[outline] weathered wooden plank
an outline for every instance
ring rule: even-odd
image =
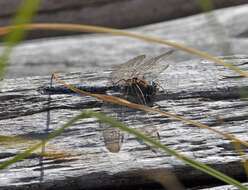
[[[174,158],[159,152],[153,152],[145,146],[137,142],[134,137],[125,134],[124,143],[121,150],[118,154],[109,153],[104,146],[102,134],[97,121],[93,119],[81,121],[68,129],[60,136],[49,143],[46,148],[51,153],[60,153],[60,158],[44,157],[43,171],[40,169],[38,152],[30,158],[14,165],[0,173],[0,188],[5,189],[18,189],[29,188],[29,189],[62,187],[67,190],[73,187],[90,188],[129,186],[154,183],[148,174],[164,175],[170,172],[174,173],[182,182],[189,186],[194,186],[195,179],[199,179],[199,185],[205,185],[211,182],[212,178],[183,164]],[[247,88],[247,79],[240,77],[233,72],[209,62],[197,60],[173,63],[160,77],[161,84],[165,91],[158,93],[156,103],[160,109],[182,115],[187,118],[199,121],[221,131],[233,134],[247,142],[247,102],[241,100],[239,91]],[[42,93],[42,88],[49,84],[50,76],[7,79],[2,83],[0,97],[0,134],[25,137],[30,139],[29,143],[42,138],[46,124],[46,110],[51,108],[51,129],[57,128],[84,109],[93,108],[99,111],[101,103],[92,98],[58,94],[54,95],[48,108],[48,94]],[[134,121],[132,112],[125,115],[127,122],[132,123],[132,127],[143,127],[147,125],[148,130],[151,124],[158,129],[161,138],[161,142],[192,158],[210,165],[227,174],[241,180],[245,178],[245,174],[240,162],[241,158],[234,150],[229,141],[209,131],[186,125],[176,121],[156,115],[146,115],[137,111]],[[80,84],[99,88],[107,85],[109,71],[92,73],[78,73],[62,75],[64,80],[69,83]],[[0,151],[0,161],[3,161],[15,155],[20,151],[24,150],[27,145],[14,143],[14,145],[1,143]],[[247,71],[248,56],[230,56],[225,59]]]
[[[229,185],[224,185],[226,186],[220,186],[209,188],[205,188],[200,190],[236,190],[238,189]],[[248,184],[246,183],[244,184],[248,186]]]
[[[27,42],[20,45],[15,48],[11,57],[9,69],[7,76],[9,78],[28,76],[48,75],[55,71],[66,72],[73,72],[90,70],[91,71],[108,68],[112,65],[121,63],[139,54],[156,55],[167,51],[166,47],[162,46],[122,37],[98,35],[84,35],[71,37],[54,39],[47,39]],[[247,54],[248,45],[247,36],[248,27],[247,29],[248,5],[238,6],[213,12],[217,20],[214,20],[212,16],[202,15],[198,15],[169,22],[163,22],[142,27],[131,30],[135,32],[171,40],[202,50],[206,51],[214,55]],[[180,52],[177,52],[173,58],[175,62],[195,58],[194,56]]]
[[[60,0],[59,3],[55,0],[42,0],[40,9],[35,19],[35,22],[53,22],[62,23],[81,23],[122,28],[133,27],[167,20],[180,17],[187,16],[198,13],[202,11],[197,1],[191,0],[186,2],[182,0],[169,0],[165,1],[161,0],[153,0],[152,2],[149,0],[127,0],[123,1],[117,0],[74,0],[68,1],[64,0]],[[0,3],[1,10],[0,17],[0,24],[1,26],[9,24],[13,15],[20,4],[21,0],[11,0],[7,1],[1,0]],[[248,3],[246,0],[238,0],[234,1],[228,0],[213,0],[214,8],[220,8]],[[72,34],[69,32],[61,32],[41,31],[32,33],[29,37],[31,38],[35,37],[54,36],[65,34]]]

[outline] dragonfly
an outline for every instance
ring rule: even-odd
[[[113,86],[118,86],[123,95],[122,96],[129,101],[140,104],[148,105],[152,105],[155,96],[159,90],[159,84],[155,81],[163,71],[169,67],[169,64],[164,63],[165,59],[172,54],[175,50],[170,50],[164,53],[146,60],[146,55],[139,55],[124,63],[114,67],[110,75],[110,81]],[[115,153],[119,152],[123,143],[124,137],[120,130],[116,128],[111,127],[106,124],[100,123],[100,128],[102,128],[105,147],[107,148],[109,152]],[[101,110],[106,113],[112,111],[112,116],[114,115],[121,120],[123,119],[123,111],[119,111],[122,110],[116,106],[104,103]]]
[[[170,56],[175,50],[171,50],[152,58],[146,60],[146,55],[140,55],[133,58],[122,64],[115,66],[110,74],[109,81],[111,84],[109,87],[98,89],[100,91],[117,91],[117,94],[131,102],[151,106],[153,103],[155,96],[159,90],[160,85],[156,80],[163,71],[169,67],[169,64],[165,64],[166,58]],[[107,124],[100,123],[100,126],[105,146],[109,152],[115,153],[119,152],[123,143],[124,137],[120,130],[107,125]],[[123,108],[120,108],[120,106],[107,103],[103,103],[101,110],[102,111],[121,120],[125,117],[124,114]],[[49,97],[48,106],[50,105],[51,99],[51,94],[58,94],[71,93],[71,90],[63,87],[53,87],[53,77],[51,77],[50,86],[41,89],[42,93],[48,93]],[[86,86],[74,85],[79,89],[87,91],[93,91],[94,93],[98,93],[91,87]],[[47,124],[46,131],[49,131],[50,119],[50,111],[48,108],[47,115]]]

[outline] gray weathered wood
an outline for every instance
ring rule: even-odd
[[[225,185],[221,186],[209,188],[205,188],[200,190],[236,190],[238,189],[234,187],[229,185]],[[247,183],[246,183],[245,184],[247,187],[248,185]]]
[[[41,6],[37,15],[34,20],[36,22],[78,23],[81,23],[121,28],[125,28],[143,25],[167,20],[180,17],[187,16],[198,13],[202,11],[197,1],[193,0],[189,0],[186,2],[183,0],[152,0],[154,1],[146,0],[83,0],[85,1],[77,0],[60,0],[59,3],[55,0],[41,0]],[[1,10],[0,15],[0,24],[1,26],[9,24],[13,15],[20,4],[21,0],[0,0],[0,6]],[[247,0],[213,0],[214,8],[221,8],[229,6],[233,6],[247,3]],[[55,36],[62,34],[72,34],[68,32],[50,31],[33,32],[30,38],[34,37]]]
[[[198,180],[201,185],[210,185],[212,178],[185,165],[176,159],[161,152],[153,152],[145,146],[137,142],[134,137],[125,134],[125,139],[121,150],[118,154],[109,153],[104,146],[102,135],[97,122],[93,118],[81,121],[68,129],[60,136],[53,140],[46,146],[46,150],[51,153],[60,153],[60,158],[44,157],[43,173],[42,173],[39,165],[38,152],[28,159],[14,165],[0,173],[0,188],[5,189],[17,189],[58,188],[69,189],[79,187],[83,189],[90,188],[115,187],[122,186],[143,185],[154,182],[149,174],[160,176],[172,172],[184,183],[192,184]],[[158,93],[156,103],[160,109],[182,115],[187,118],[201,122],[221,131],[230,133],[247,142],[247,113],[248,109],[247,102],[240,99],[240,92],[247,88],[247,78],[240,77],[233,72],[209,62],[200,60],[192,60],[172,63],[159,79],[165,91]],[[82,110],[90,108],[100,110],[101,103],[93,98],[67,95],[62,94],[52,95],[50,106],[48,106],[48,95],[42,93],[42,89],[49,84],[50,76],[32,77],[12,79],[7,79],[2,82],[0,97],[0,134],[30,138],[29,144],[42,138],[46,124],[46,110],[51,108],[51,128],[56,129]],[[135,123],[131,114],[126,115],[127,122],[131,122],[133,127],[143,126],[147,123],[149,128],[152,119],[152,126],[157,128],[161,137],[161,142],[178,151],[190,157],[207,164],[231,176],[242,179],[245,175],[241,162],[241,157],[234,150],[231,142],[205,129],[201,129],[183,124],[177,121],[155,115],[150,116],[137,112],[136,119],[144,123]],[[88,73],[68,73],[62,77],[68,83],[99,87],[106,86],[110,70]],[[0,161],[6,160],[24,150],[29,145],[23,144],[7,144],[1,143],[0,152]],[[248,56],[237,56],[226,56],[225,60],[236,65],[241,69],[248,70]],[[43,174],[42,182],[38,182]]]
[[[13,54],[10,61],[9,71],[6,77],[10,78],[27,76],[48,75],[55,71],[66,72],[85,71],[90,70],[92,71],[110,67],[112,65],[122,63],[131,58],[139,54],[157,55],[168,50],[165,46],[144,42],[124,37],[100,35],[81,35],[83,36],[66,37],[55,39],[50,39],[36,40],[24,43],[14,48]],[[130,31],[171,40],[208,52],[215,55],[247,54],[248,44],[247,37],[248,25],[247,27],[248,9],[248,5],[235,7],[214,11],[215,20],[212,15],[206,15],[202,14],[168,22],[163,22],[134,29]],[[178,51],[173,58],[175,62],[195,58],[194,56]]]

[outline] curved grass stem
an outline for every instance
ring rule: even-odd
[[[122,30],[105,27],[95,26],[91,25],[77,24],[63,24],[42,23],[38,24],[32,24],[20,25],[14,26],[0,27],[0,35],[3,35],[15,28],[21,27],[26,29],[27,30],[56,30],[71,31],[84,32],[105,33],[115,35],[126,36],[131,38],[138,39],[148,42],[156,43],[166,45],[186,52],[206,59],[213,62],[224,66],[236,72],[240,75],[244,77],[248,77],[248,72],[242,70],[235,66],[211,55],[205,52],[189,47],[183,45],[178,43],[156,37],[146,36],[141,34],[133,33]]]

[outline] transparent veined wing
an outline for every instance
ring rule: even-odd
[[[145,59],[145,55],[140,55],[120,65],[113,67],[113,71],[110,76],[111,82],[115,84],[116,83],[120,80],[125,80],[133,78],[138,72],[139,72],[137,68],[140,68],[139,65],[142,64],[143,60]]]
[[[121,148],[123,141],[123,135],[119,129],[109,126],[103,126],[106,128],[103,130],[103,134],[104,142],[105,146],[110,152],[115,153],[119,152]],[[103,125],[105,125],[104,123]]]
[[[120,151],[123,141],[123,134],[120,130],[120,129],[113,127],[105,123],[100,123],[100,129],[101,129],[104,142],[105,146],[108,150],[108,151],[113,153],[117,153]],[[120,120],[122,116],[122,107],[117,105],[109,104],[111,103],[104,102],[102,106],[101,107],[101,112],[105,113],[107,115],[115,118],[116,119]]]
[[[136,73],[136,77],[143,78],[144,78],[147,80],[153,80],[157,78],[158,78],[159,74],[163,72],[163,71],[169,67],[169,64],[166,64],[166,62],[163,62],[176,50],[170,50],[158,56],[152,58],[146,61],[145,61],[136,68],[138,72]]]
[[[154,79],[170,65],[161,63],[161,62],[175,51],[171,50],[156,57],[150,59],[144,62],[145,55],[141,55],[134,58],[122,64],[115,67],[110,76],[111,82],[114,84],[118,83],[121,80],[126,80],[135,78],[139,78],[141,79],[146,77],[146,75],[152,76],[152,79]],[[123,136],[119,129],[113,128],[108,125],[104,124],[100,124],[103,131],[103,136],[105,145],[108,150],[115,153],[120,151],[121,146],[123,141]],[[144,96],[147,92],[146,86],[139,83],[132,83],[130,87],[123,88],[127,90],[127,92],[123,92],[123,94],[127,100],[138,103],[143,104],[147,103]],[[114,116],[119,119],[123,120],[123,116],[121,116],[124,110],[119,107],[121,106],[112,105],[104,103],[102,107],[102,111],[106,113],[106,112],[111,113],[110,116]],[[125,112],[127,113],[128,108]],[[137,114],[132,114],[135,115]]]
[[[144,59],[145,59],[145,55],[140,55],[124,63],[113,68],[113,70],[110,76],[110,79],[113,84],[117,83],[121,80],[126,80],[132,78],[135,72],[135,68],[140,64],[141,64]],[[110,152],[115,153],[119,152],[121,148],[123,140],[123,135],[119,129],[115,128],[112,127],[106,124],[100,123],[100,127],[102,131],[105,146]],[[121,107],[119,106],[103,103],[102,108],[101,106],[101,111],[111,116],[113,116],[118,119],[122,119],[121,117],[122,113],[120,113]]]

